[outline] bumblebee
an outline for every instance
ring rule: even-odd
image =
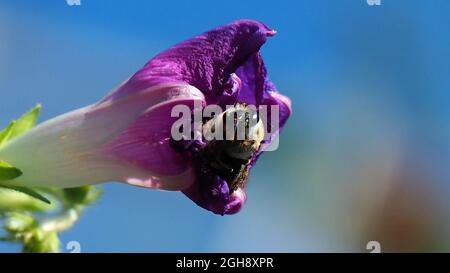
[[[258,150],[264,138],[264,126],[255,109],[251,109],[247,104],[242,103],[238,103],[220,114],[215,116],[203,124],[204,131],[213,131],[217,128],[223,128],[223,138],[211,140],[206,148],[203,150],[204,156],[210,169],[226,181],[229,187],[231,193],[246,184],[252,157]]]

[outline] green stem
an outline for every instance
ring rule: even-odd
[[[61,212],[61,214],[55,217],[51,218],[44,219],[40,224],[41,228],[42,231],[47,232],[61,232],[71,228],[78,220],[83,210],[81,207],[77,207],[79,208],[70,208]]]

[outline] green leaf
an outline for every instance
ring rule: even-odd
[[[69,202],[72,204],[82,204],[87,205],[91,203],[97,199],[100,196],[101,192],[99,189],[94,186],[84,186],[80,187],[72,188],[67,188],[63,190],[64,196],[67,200]]]
[[[23,115],[18,119],[10,123],[4,130],[0,131],[0,148],[4,145],[10,140],[24,133],[33,127],[36,123],[41,109],[41,105],[39,104],[31,110]]]
[[[0,132],[0,147],[1,147],[9,140],[16,122],[14,121],[12,121],[6,128],[1,131]]]
[[[0,181],[5,181],[14,179],[22,175],[22,172],[18,169],[12,166],[5,162],[0,160]]]
[[[63,190],[65,198],[71,203],[79,204],[83,202],[86,198],[88,195],[90,191],[92,186],[82,186],[84,187],[68,188],[67,188]]]
[[[51,204],[51,202],[45,197],[36,191],[32,190],[32,189],[20,186],[4,185],[0,185],[0,187],[6,188],[26,194],[36,199],[46,203],[49,204]]]
[[[40,114],[41,106],[39,103],[37,106],[36,106],[31,110],[23,115],[18,119],[16,121],[11,135],[10,138],[11,139],[20,135],[24,133],[30,129],[36,124],[39,114]]]
[[[17,211],[40,212],[45,212],[53,210],[57,208],[56,203],[51,199],[52,204],[48,204],[34,198],[26,194],[13,190],[5,188],[0,188],[0,213],[7,211]]]

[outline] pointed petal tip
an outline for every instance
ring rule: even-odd
[[[277,31],[273,29],[269,31],[268,30],[267,35],[268,37],[272,37],[276,35],[277,33]]]
[[[277,31],[269,27],[265,24],[261,22],[256,20],[246,19],[239,19],[241,20],[237,20],[231,23],[231,25],[235,24],[236,25],[253,25],[260,29],[260,30],[264,30],[266,36],[271,37],[275,35],[276,35]]]

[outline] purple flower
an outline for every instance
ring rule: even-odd
[[[266,69],[259,51],[267,38],[275,35],[275,31],[256,21],[240,20],[202,34],[179,44],[159,54],[115,90],[97,103],[50,120],[39,125],[23,135],[13,140],[0,150],[0,158],[21,170],[24,174],[16,180],[17,184],[37,186],[71,187],[113,181],[119,181],[143,187],[167,190],[180,190],[201,207],[218,214],[233,214],[240,210],[246,199],[245,189],[246,177],[259,156],[268,146],[273,138],[262,140],[252,153],[247,153],[245,159],[230,158],[221,168],[212,165],[211,154],[220,155],[219,144],[200,138],[188,140],[175,141],[171,134],[171,128],[178,118],[170,115],[176,105],[186,105],[194,114],[198,107],[236,105],[279,106],[279,123],[272,135],[277,135],[291,114],[291,100],[277,92],[275,86],[268,80]],[[230,169],[229,173],[220,172],[223,166]],[[234,184],[236,176],[245,177]],[[268,120],[266,129],[272,127]]]

